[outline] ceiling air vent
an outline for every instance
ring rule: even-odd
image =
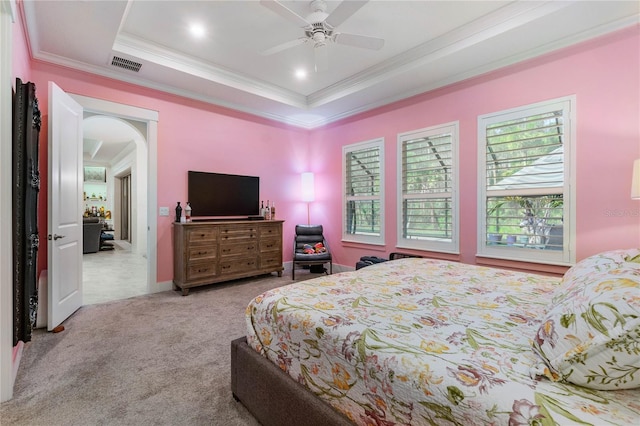
[[[111,65],[135,72],[139,71],[142,65],[141,63],[136,62],[116,56],[112,56]]]

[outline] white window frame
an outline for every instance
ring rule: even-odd
[[[343,146],[342,151],[342,229],[342,241],[347,242],[362,243],[374,245],[385,245],[385,206],[384,189],[385,183],[384,138],[380,138]],[[353,197],[346,193],[347,168],[346,161],[346,157],[348,153],[361,150],[371,149],[372,148],[378,148],[379,152],[380,168],[380,186],[378,195],[369,197]],[[346,225],[347,217],[347,203],[350,199],[365,200],[378,200],[380,205],[380,231],[379,235],[352,234],[347,233]]]
[[[459,121],[448,123],[398,134],[397,141],[397,248],[405,248],[459,254],[459,194],[458,190],[459,172],[459,156],[458,152],[459,136]],[[404,217],[403,206],[405,198],[415,198],[415,196],[406,196],[403,192],[403,149],[404,143],[411,140],[439,135],[446,133],[451,133],[451,159],[452,163],[451,178],[451,191],[449,192],[452,204],[451,220],[452,226],[452,232],[451,239],[437,238],[412,239],[403,237],[403,229]],[[421,194],[420,197],[443,197],[444,192],[437,193]]]
[[[501,259],[560,265],[570,265],[575,263],[576,210],[575,205],[575,171],[576,160],[575,155],[576,97],[573,95],[478,116],[478,218],[477,241],[477,256]],[[563,110],[563,130],[564,167],[563,196],[563,250],[547,250],[527,249],[510,247],[506,245],[494,246],[486,244],[487,215],[486,204],[487,193],[486,180],[486,127],[491,124],[556,110]]]

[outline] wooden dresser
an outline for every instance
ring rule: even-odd
[[[173,223],[174,271],[174,289],[181,289],[183,295],[187,295],[190,288],[234,279],[276,272],[282,277],[282,220],[239,221],[221,221],[178,223]]]

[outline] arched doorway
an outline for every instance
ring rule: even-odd
[[[89,174],[85,172],[85,216],[97,216],[104,224],[103,236],[105,241],[97,252],[83,254],[83,304],[92,304],[132,297],[148,293],[146,272],[147,268],[147,163],[148,153],[146,137],[148,127],[144,122],[107,115],[85,112],[83,122],[83,161],[85,170],[104,171],[98,177],[104,177],[104,181],[87,181]]]

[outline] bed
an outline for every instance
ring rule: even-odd
[[[579,262],[561,278],[428,259],[408,258],[387,262],[354,271],[326,276],[274,289],[256,297],[246,309],[247,335],[232,342],[232,392],[263,425],[305,424],[412,425],[638,424],[640,417],[640,249],[604,252]]]

